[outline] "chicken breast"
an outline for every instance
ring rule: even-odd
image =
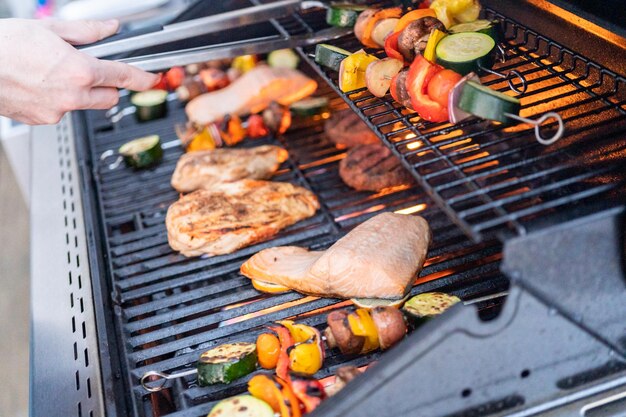
[[[249,278],[281,285],[306,294],[326,297],[349,298],[372,298],[395,299],[402,298],[409,290],[423,266],[431,238],[430,229],[426,220],[421,217],[388,213],[383,213],[372,218],[358,226],[325,251],[310,251],[297,247],[276,247],[263,250],[256,254],[242,265],[241,273]]]
[[[269,239],[283,229],[303,219],[313,216],[319,207],[319,202],[313,193],[304,188],[287,183],[252,180],[243,180],[229,183],[217,184],[210,190],[198,190],[182,197],[169,207],[166,218],[166,226],[168,233],[168,242],[173,249],[188,257],[205,254],[212,255],[227,254],[246,246]]]
[[[260,65],[247,72],[228,86],[218,91],[203,94],[190,101],[186,107],[186,112],[190,121],[200,125],[205,125],[220,119],[229,114],[241,115],[263,111],[273,100],[283,105],[288,105],[312,94],[317,88],[317,83],[297,70],[286,68],[274,68],[264,65]]]
[[[287,159],[288,155],[287,151],[281,147],[270,145],[265,145],[252,148],[236,149],[222,148],[211,150],[187,153],[181,156],[177,164],[171,180],[172,187],[180,192],[190,192],[201,188],[210,189],[218,183],[225,183],[245,179],[268,179],[277,171],[281,163]]]

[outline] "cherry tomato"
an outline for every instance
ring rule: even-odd
[[[264,333],[259,335],[256,342],[258,361],[261,366],[266,369],[273,369],[276,367],[280,353],[280,343],[278,337],[269,333]]]
[[[167,84],[171,90],[175,90],[182,85],[183,81],[185,77],[185,72],[184,68],[180,67],[174,67],[169,70],[166,73]]]
[[[428,83],[427,88],[427,92],[429,97],[447,109],[449,98],[449,93],[462,77],[460,74],[448,69],[441,70],[433,76]]]

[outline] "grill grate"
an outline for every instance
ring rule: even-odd
[[[159,134],[164,144],[175,140],[174,123],[184,120],[183,108],[175,102],[169,102],[169,119],[136,124],[130,115],[115,125],[109,124],[102,112],[89,112],[87,123],[92,129],[87,139],[94,166],[95,191],[99,199],[101,230],[105,241],[108,279],[116,306],[115,325],[119,333],[119,347],[127,388],[132,392],[133,414],[138,415],[165,414],[191,416],[206,415],[214,401],[245,390],[246,378],[229,386],[197,387],[193,377],[175,382],[166,394],[148,395],[139,384],[140,377],[148,370],[176,372],[194,365],[199,353],[211,346],[232,341],[253,341],[267,322],[296,316],[300,321],[323,328],[326,310],[345,306],[351,303],[332,299],[321,299],[290,293],[271,296],[257,292],[238,272],[241,263],[254,253],[268,246],[291,244],[319,249],[327,247],[356,225],[382,211],[399,211],[407,214],[418,213],[429,220],[435,237],[426,266],[412,293],[439,290],[451,292],[466,300],[506,291],[508,281],[499,273],[500,245],[496,240],[475,245],[434,205],[430,198],[417,188],[399,187],[378,193],[357,192],[344,185],[338,175],[338,163],[346,154],[325,139],[322,120],[312,120],[293,126],[285,137],[257,140],[244,145],[280,144],[290,152],[290,159],[281,166],[275,180],[294,182],[310,189],[318,195],[322,207],[316,216],[286,229],[272,240],[224,256],[188,259],[172,251],[168,246],[164,218],[167,209],[178,197],[168,184],[181,150],[176,146],[166,148],[163,162],[156,168],[146,171],[134,171],[122,166],[112,171],[98,158],[105,150],[117,148],[128,140],[148,134]],[[351,359],[336,353],[330,356],[317,376],[331,379],[335,368],[344,364],[366,365],[378,356],[374,354]],[[333,108],[346,108],[345,103],[322,81],[318,93],[329,97]],[[478,305],[486,312],[493,311],[494,303],[486,300]]]
[[[404,163],[435,203],[469,236],[476,241],[498,237],[503,240],[512,235],[525,234],[539,220],[561,221],[597,208],[594,203],[607,207],[621,203],[626,175],[622,168],[626,162],[626,79],[489,9],[487,15],[504,23],[506,62],[495,66],[502,73],[515,69],[528,79],[528,90],[522,97],[522,116],[535,118],[549,111],[559,112],[565,121],[566,136],[553,146],[544,147],[535,141],[532,127],[522,124],[506,127],[475,119],[464,121],[456,125],[425,122],[392,100],[389,94],[380,100],[364,89],[341,93],[337,83],[337,74],[315,64],[310,57],[314,49],[306,49],[303,54],[322,76],[370,126]],[[508,91],[506,82],[490,74],[481,78],[483,83],[499,91]],[[330,43],[348,50],[356,50],[363,47],[350,35]],[[555,131],[556,122],[546,125],[547,130]]]

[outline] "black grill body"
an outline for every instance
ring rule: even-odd
[[[331,352],[317,377],[328,383],[339,366],[347,364],[362,366],[381,359],[375,367],[314,414],[319,416],[360,415],[492,415],[551,400],[582,386],[617,377],[623,369],[623,330],[618,327],[624,295],[620,240],[612,237],[587,250],[565,246],[618,226],[624,194],[626,119],[626,85],[624,77],[503,15],[491,8],[486,14],[504,21],[508,61],[497,69],[517,69],[529,79],[529,90],[522,99],[527,116],[536,116],[548,110],[560,111],[566,122],[567,138],[547,149],[534,141],[530,127],[522,125],[509,129],[472,119],[457,126],[424,123],[388,98],[376,99],[363,90],[344,94],[337,89],[336,76],[310,62],[302,69],[320,82],[318,94],[329,97],[333,109],[352,108],[370,125],[416,178],[420,187],[400,187],[380,193],[355,192],[342,183],[336,170],[345,153],[325,139],[322,119],[297,122],[284,137],[247,141],[242,145],[279,144],[291,154],[274,179],[307,187],[318,196],[322,207],[316,216],[288,228],[269,241],[224,256],[187,259],[168,247],[164,220],[166,209],[179,197],[168,183],[181,150],[176,146],[167,148],[161,165],[140,173],[124,167],[111,171],[99,158],[105,151],[147,134],[159,134],[163,143],[175,141],[174,124],[185,122],[184,110],[177,101],[169,102],[169,118],[140,124],[129,116],[114,124],[101,112],[78,113],[75,121],[90,249],[107,413],[111,415],[205,416],[218,400],[245,391],[248,377],[227,386],[198,387],[193,377],[175,381],[159,394],[147,394],[138,381],[147,370],[175,372],[192,368],[201,352],[215,345],[236,341],[252,341],[272,321],[289,318],[323,329],[327,311],[352,305],[347,301],[309,297],[292,293],[271,296],[259,293],[238,272],[242,262],[261,249],[282,244],[325,249],[359,223],[385,210],[420,215],[429,220],[434,238],[425,267],[411,293],[434,291],[451,292],[476,307],[458,308],[445,317],[430,323],[380,359],[376,353],[354,358]],[[253,31],[261,37],[273,31],[297,36],[325,27],[322,13],[310,13],[261,25]],[[592,270],[574,267],[575,285],[563,284],[562,263],[576,265],[584,255],[607,258]],[[563,232],[562,247],[572,249],[539,260],[541,241],[552,239]],[[601,308],[576,315],[583,303],[597,300],[593,289],[613,294]],[[572,221],[600,211],[600,225],[586,217],[580,235],[572,236]],[[207,14],[213,2],[198,2],[182,19]],[[494,89],[505,90],[505,83],[488,76],[482,80]],[[350,36],[335,43],[349,49],[359,48]],[[606,288],[595,285],[603,272],[609,275]],[[610,322],[614,328],[607,335],[597,329]],[[606,322],[594,320],[604,312],[613,311]],[[583,302],[574,296],[578,290],[589,294]],[[522,260],[542,268],[525,270]],[[507,255],[504,270],[501,264],[503,245]],[[310,50],[302,50],[303,58],[309,58]],[[568,290],[554,294],[561,284]],[[503,294],[511,292],[503,308]],[[568,378],[581,383],[567,385]],[[125,97],[120,107],[130,105]]]

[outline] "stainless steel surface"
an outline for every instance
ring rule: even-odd
[[[99,357],[97,345],[92,293],[79,184],[78,170],[70,121],[68,115],[58,126],[42,126],[33,129],[32,163],[31,202],[31,325],[30,416],[82,416],[97,417],[104,416]]]
[[[215,15],[167,25],[160,31],[141,35],[84,48],[80,51],[98,58],[136,50],[141,48],[169,43],[174,41],[186,39],[201,35],[248,25],[291,14],[303,7],[322,4],[315,2],[303,2],[299,0],[282,0],[273,3],[244,8]]]
[[[177,65],[184,65],[212,60],[235,57],[240,55],[266,53],[274,50],[315,44],[343,36],[352,29],[345,28],[330,28],[309,35],[295,36],[287,38],[277,36],[258,38],[253,41],[246,41],[227,43],[209,47],[203,47],[159,54],[149,55],[133,58],[122,59],[118,62],[130,64],[147,71],[155,71],[170,68]]]

